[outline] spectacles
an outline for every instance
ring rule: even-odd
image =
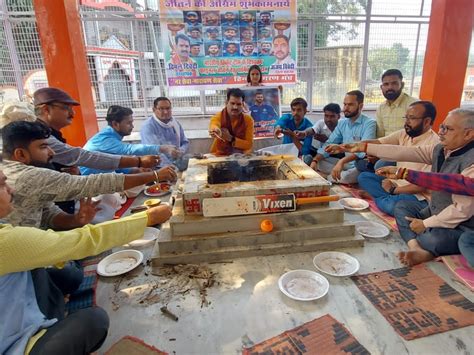
[[[49,104],[49,106],[57,107],[63,110],[66,110],[70,112],[74,112],[73,107],[69,105],[65,104]]]
[[[454,128],[449,127],[443,124],[442,123],[439,127],[439,132],[442,133],[447,133],[451,131],[454,131]]]

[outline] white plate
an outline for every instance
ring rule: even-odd
[[[123,246],[128,247],[140,247],[148,244],[157,239],[157,235],[159,234],[160,230],[156,228],[150,227],[146,227],[145,230],[143,237],[139,239],[134,240]]]
[[[142,263],[143,259],[143,255],[140,251],[134,250],[123,250],[118,252],[117,252],[110,255],[101,260],[97,266],[97,273],[102,276],[106,276],[108,277],[121,275],[126,273],[132,270]]]
[[[338,201],[344,208],[350,210],[358,211],[366,209],[369,207],[369,203],[366,201],[362,199],[354,198],[344,198]]]
[[[314,266],[320,271],[329,275],[339,277],[343,277],[350,276],[356,273],[359,269],[360,265],[357,259],[345,253],[339,252],[324,252],[319,254],[314,257],[313,262]]]
[[[281,276],[278,282],[280,290],[287,296],[295,300],[302,301],[311,301],[321,298],[327,294],[329,287],[329,282],[325,277],[313,271],[307,270],[294,270],[286,273]]]
[[[356,222],[355,225],[356,231],[361,235],[365,237],[372,238],[383,238],[389,235],[390,234],[390,230],[384,225],[376,222],[368,221],[363,221],[359,222]]]

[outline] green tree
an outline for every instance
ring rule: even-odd
[[[405,47],[400,43],[395,43],[390,47],[377,47],[369,50],[368,55],[368,65],[371,71],[372,75],[372,79],[379,80],[383,72],[388,69],[395,68],[401,70],[402,72],[406,72],[408,61],[409,63],[409,49]]]
[[[355,22],[343,25],[340,23],[324,21],[325,17],[331,15],[355,15],[366,12],[367,0],[300,0],[298,3],[298,15],[300,19],[309,18],[314,18],[315,13],[322,20],[315,23],[315,28],[314,45],[316,48],[321,47],[327,47],[328,39],[337,40],[344,37],[351,39],[355,38],[358,34],[359,23]]]

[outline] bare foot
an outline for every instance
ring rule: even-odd
[[[401,263],[407,266],[412,266],[417,265],[424,262],[430,261],[434,259],[434,256],[429,252],[425,250],[416,248],[418,249],[408,251],[406,252],[400,252],[398,253],[398,257]]]

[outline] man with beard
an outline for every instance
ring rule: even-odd
[[[238,43],[228,42],[229,43],[225,43],[225,49],[224,56],[227,57],[234,57],[239,56],[239,47]]]
[[[383,95],[385,97],[386,101],[379,106],[376,111],[377,129],[377,137],[382,137],[388,135],[401,129],[404,127],[404,121],[403,117],[409,105],[417,100],[416,99],[402,92],[404,85],[402,73],[397,69],[389,69],[382,74],[380,87]]]
[[[219,57],[221,56],[220,43],[218,42],[212,42],[208,44],[207,45],[207,53],[206,55],[210,57]]]
[[[92,219],[95,213],[95,205],[90,201],[85,201],[84,208],[80,208],[76,214],[67,214],[57,207],[53,202],[92,197],[101,194],[118,192],[157,180],[164,181],[173,180],[177,177],[173,169],[165,168],[155,171],[127,175],[119,174],[96,174],[88,176],[80,176],[63,173],[48,168],[53,160],[55,154],[47,142],[51,132],[43,124],[36,122],[19,121],[10,123],[2,129],[3,149],[4,160],[1,165],[3,171],[8,178],[10,185],[16,191],[13,203],[15,209],[8,217],[7,222],[15,226],[24,226],[50,228],[57,230],[62,230],[81,227]]]
[[[223,110],[212,117],[209,126],[209,133],[214,139],[211,147],[210,152],[218,156],[230,155],[236,153],[248,153],[252,152],[254,131],[254,122],[251,116],[243,113],[243,109],[245,94],[241,89],[233,88],[227,91],[227,95],[226,106]]]
[[[171,215],[171,209],[167,206],[158,206],[122,219],[64,232],[45,231],[30,227],[19,227],[0,223],[0,306],[0,322],[2,329],[0,333],[0,354],[67,354],[71,355],[88,354],[98,350],[106,338],[109,326],[108,316],[102,308],[91,306],[65,315],[65,298],[60,287],[55,285],[42,295],[38,294],[38,286],[36,276],[40,270],[46,272],[52,269],[49,265],[62,264],[65,260],[80,259],[97,254],[141,237],[146,227],[165,222]],[[14,191],[9,185],[11,181],[0,170],[0,219],[5,220],[14,209],[12,202]],[[42,296],[48,299],[50,307],[45,307]]]
[[[47,87],[35,91],[34,96],[35,113],[39,121],[51,130],[51,134],[47,140],[48,145],[54,152],[52,162],[58,171],[65,171],[69,172],[78,166],[83,166],[96,169],[111,170],[130,167],[152,168],[158,165],[159,161],[159,156],[121,156],[87,151],[79,147],[73,147],[67,144],[61,133],[61,129],[67,127],[72,123],[74,116],[74,111],[73,107],[80,104],[62,90],[54,87]]]
[[[255,44],[251,42],[242,42],[241,45],[241,55],[246,57],[251,56],[253,56],[255,53]]]
[[[458,239],[467,232],[470,236],[474,230],[474,199],[470,196],[463,196],[444,191],[431,191],[431,199],[428,206],[423,208],[418,201],[399,201],[395,207],[394,215],[402,238],[407,242],[409,250],[400,252],[398,256],[401,262],[406,265],[411,266],[432,260],[436,257],[446,255],[459,254]],[[472,178],[474,177],[474,110],[462,109],[455,109],[449,113],[438,129],[440,144],[409,147],[375,144],[363,142],[327,147],[330,152],[364,152],[384,159],[398,161],[405,161],[428,164],[432,165],[432,172],[440,173],[459,174]]]
[[[387,136],[374,140],[367,141],[368,143],[377,144],[387,144],[403,146],[409,146],[434,145],[439,143],[439,137],[431,128],[436,116],[436,110],[434,105],[428,101],[419,101],[411,104],[406,112],[404,129],[395,132]],[[420,201],[420,205],[428,205],[424,197],[429,197],[429,192],[425,189],[409,183],[404,180],[398,180],[388,179],[371,172],[362,172],[358,178],[359,187],[367,192],[374,200],[379,209],[393,217],[395,205],[398,201],[404,200],[413,201]],[[432,165],[426,164],[403,162],[396,162],[397,167],[423,171],[429,171]]]
[[[282,70],[294,69],[296,64],[295,60],[291,57],[290,50],[289,38],[284,35],[278,35],[273,38],[273,54],[276,59],[274,63],[270,65],[270,74],[276,71],[277,74],[281,69]]]
[[[129,108],[114,105],[109,107],[106,118],[109,125],[95,135],[85,144],[84,149],[90,151],[102,152],[110,154],[127,155],[165,154],[170,157],[176,157],[179,153],[175,147],[171,145],[132,144],[122,143],[123,138],[131,134],[134,128],[133,121],[133,111]],[[80,168],[82,175],[88,175],[104,172],[90,168],[82,167]],[[114,170],[119,173],[136,173],[141,171],[126,169]]]
[[[310,164],[311,168],[326,176],[329,181],[346,184],[356,183],[359,172],[354,165],[354,160],[365,157],[365,153],[351,154],[346,154],[345,158],[339,159],[331,156],[324,149],[327,145],[334,144],[348,143],[363,140],[374,139],[376,136],[376,120],[362,114],[364,95],[360,90],[354,90],[346,93],[343,103],[343,110],[345,118],[339,119],[338,124],[324,145],[320,148]]]

